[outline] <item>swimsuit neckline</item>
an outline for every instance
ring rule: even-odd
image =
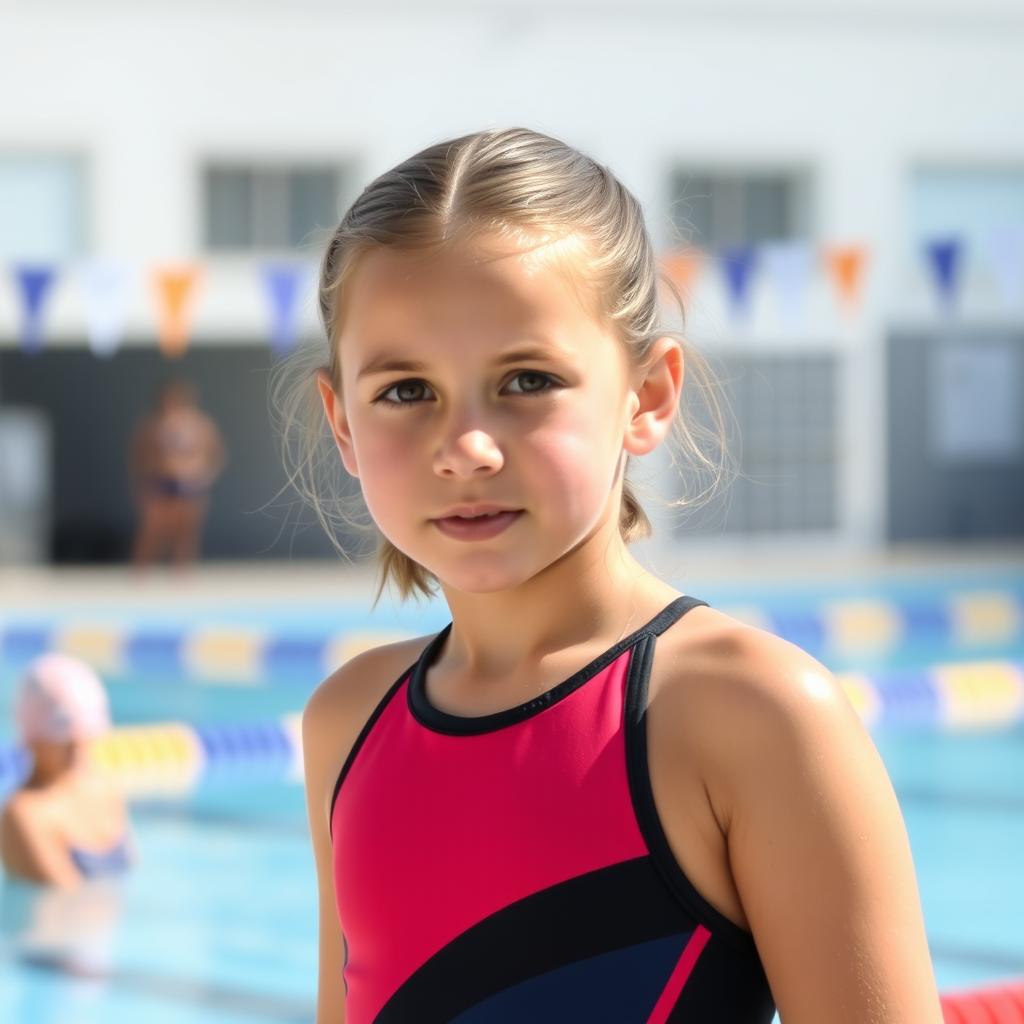
[[[449,622],[426,646],[412,667],[407,690],[407,704],[414,718],[428,729],[451,735],[472,735],[495,731],[528,719],[565,698],[610,664],[644,635],[659,633],[696,602],[693,597],[682,595],[672,600],[648,622],[615,643],[565,679],[538,696],[507,709],[479,716],[466,716],[445,711],[432,704],[426,692],[426,672],[437,660],[454,623]]]

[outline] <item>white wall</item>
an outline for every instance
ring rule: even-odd
[[[908,173],[917,162],[932,160],[1024,167],[1024,8],[1015,0],[858,0],[717,0],[713,3],[447,2],[422,11],[412,4],[344,5],[326,2],[133,4],[100,0],[84,5],[65,1],[0,7],[0,151],[78,151],[87,158],[92,209],[89,253],[138,263],[202,257],[199,165],[209,155],[357,158],[365,181],[430,142],[485,127],[521,124],[557,135],[610,165],[643,202],[657,245],[667,244],[667,167],[674,158],[765,165],[800,162],[816,173],[815,240],[864,241],[873,250],[865,308],[854,323],[838,317],[824,276],[809,299],[807,332],[781,332],[767,291],[756,293],[754,324],[740,334],[744,345],[837,345],[851,355],[844,397],[843,538],[862,544],[879,535],[883,503],[880,347],[886,325],[935,315],[925,271],[905,257]],[[212,264],[197,307],[196,330],[208,337],[260,334],[266,313],[248,261],[222,260]],[[693,296],[688,333],[706,350],[733,338],[720,285],[712,275]],[[82,344],[82,301],[67,279],[54,293],[46,318],[54,344]],[[0,344],[13,345],[19,307],[8,279],[0,281]],[[144,337],[154,329],[150,294],[139,287],[130,312],[129,330]],[[996,317],[981,294],[965,296],[965,309]]]

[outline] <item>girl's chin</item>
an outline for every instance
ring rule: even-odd
[[[485,594],[514,589],[527,580],[532,573],[528,572],[520,556],[515,562],[506,566],[454,566],[447,564],[434,567],[426,566],[440,582],[444,586],[464,593]]]

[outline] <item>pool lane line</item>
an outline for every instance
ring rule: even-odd
[[[18,966],[73,979],[100,981],[114,989],[133,991],[154,999],[182,1003],[215,1011],[235,1013],[246,1018],[278,1022],[282,1024],[307,1024],[315,1015],[315,1004],[307,1001],[227,986],[198,979],[123,968],[105,968],[79,962],[72,957],[34,951],[18,953],[13,960]]]
[[[293,713],[269,721],[199,725],[177,722],[117,726],[88,743],[88,757],[97,769],[117,780],[126,796],[132,799],[154,796],[187,797],[207,778],[253,782],[273,780],[302,783],[301,715]],[[23,781],[30,763],[25,751],[17,747],[0,747],[0,799]]]
[[[288,625],[142,621],[128,612],[116,622],[80,618],[4,615],[0,609],[0,656],[22,663],[51,648],[82,657],[99,670],[112,673],[161,672],[236,685],[260,685],[281,676],[307,681],[309,690],[326,675],[365,648],[435,631],[445,622],[439,609],[427,616],[396,621],[389,627],[367,623],[363,615],[353,615],[350,622],[298,631]],[[948,645],[951,654],[997,650],[1019,644],[1024,630],[1024,591],[1019,586],[992,584],[890,596],[868,594],[797,602],[782,600],[721,603],[723,612],[785,638],[823,660],[890,656],[909,645],[929,649]]]

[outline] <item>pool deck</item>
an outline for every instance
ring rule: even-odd
[[[76,606],[91,610],[129,605],[140,609],[195,605],[239,607],[340,602],[369,600],[374,592],[375,575],[372,566],[350,567],[336,560],[203,563],[182,574],[164,565],[137,576],[129,566],[85,567],[0,566],[0,610],[22,612],[42,611],[48,608]],[[1024,544],[1004,540],[985,544],[959,545],[901,545],[879,550],[844,550],[829,546],[775,544],[770,548],[735,545],[679,551],[674,565],[659,555],[659,575],[692,593],[720,585],[780,588],[801,584],[935,578],[942,584],[959,575],[988,575],[1024,579]]]

